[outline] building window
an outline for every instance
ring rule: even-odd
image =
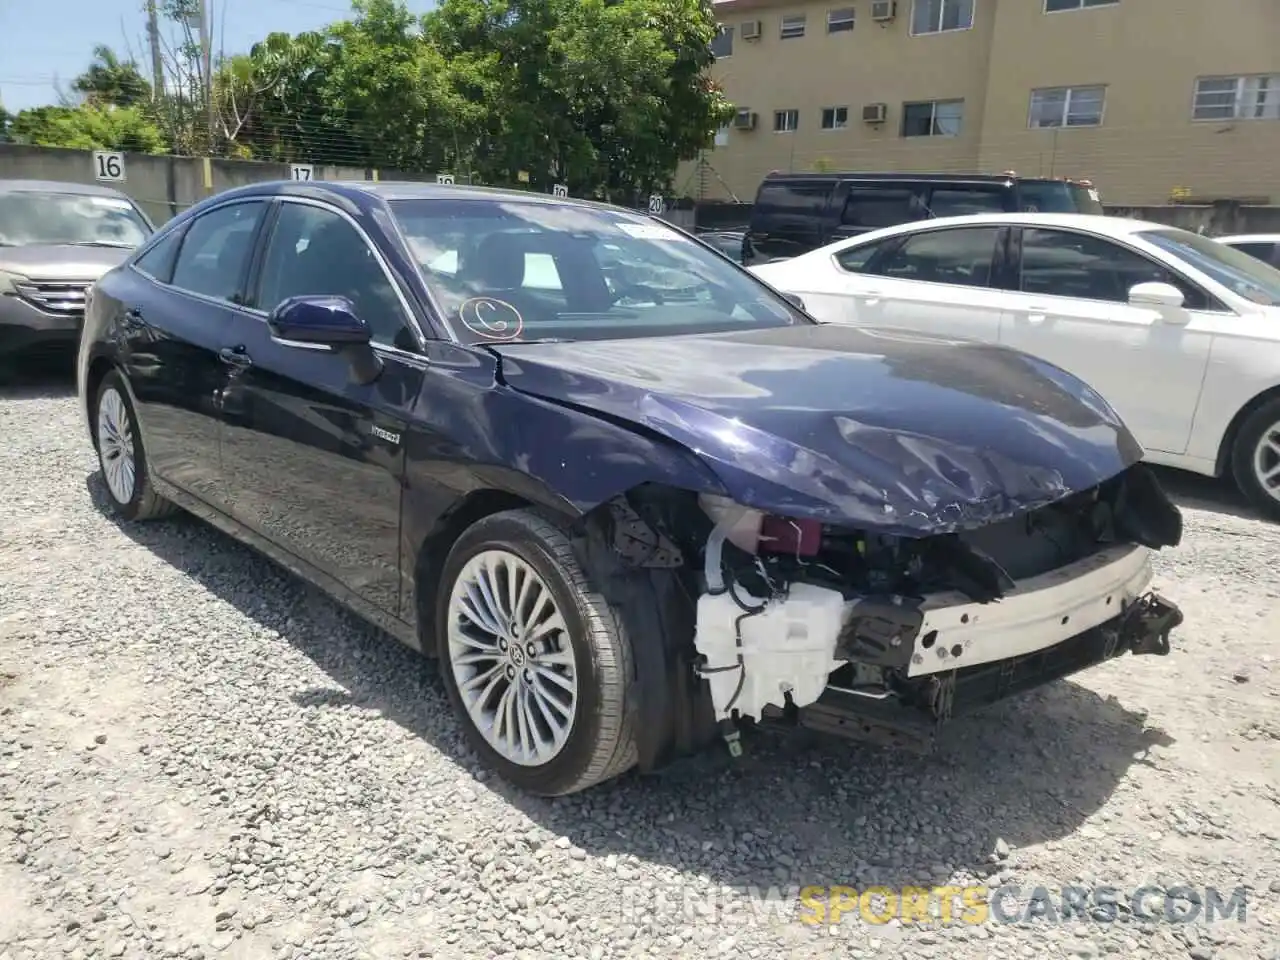
[[[902,137],[957,136],[961,133],[963,118],[963,100],[905,103],[903,108]]]
[[[1084,9],[1097,7],[1118,5],[1121,0],[1045,0],[1045,12],[1049,13]]]
[[[827,17],[827,32],[832,33],[853,31],[855,23],[855,10],[853,7],[829,10]]]
[[[806,15],[793,15],[781,17],[780,34],[781,39],[789,39],[800,38],[805,35],[806,21]]]
[[[1047,88],[1031,91],[1029,126],[1035,128],[1079,127],[1098,126],[1102,124],[1106,86],[1083,86],[1079,87]]]
[[[798,119],[799,111],[796,109],[774,111],[774,132],[794,132],[798,127]]]
[[[717,59],[723,59],[731,56],[733,51],[734,30],[733,26],[721,26],[717,34],[710,43],[710,50]]]
[[[973,24],[975,0],[914,0],[911,33],[917,35],[967,29],[971,28]]]
[[[1193,120],[1263,119],[1280,119],[1280,74],[1247,76],[1199,78],[1196,82]]]
[[[837,107],[826,107],[822,109],[821,126],[822,130],[836,130],[848,128],[848,113],[849,109],[846,105]]]

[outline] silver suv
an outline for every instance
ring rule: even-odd
[[[153,232],[154,226],[142,210],[121,192],[107,187],[51,181],[0,180],[0,359],[26,347],[73,343],[78,339],[87,289]]]

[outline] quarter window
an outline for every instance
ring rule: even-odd
[[[798,119],[799,111],[795,109],[774,111],[774,132],[793,132],[798,129]]]
[[[916,191],[900,188],[880,189],[850,189],[842,215],[842,225],[867,230],[896,225],[927,217]]]
[[[929,209],[934,216],[941,217],[1004,212],[1005,206],[1004,193],[998,189],[958,187],[954,188],[934,188],[929,200]]]
[[[930,101],[904,104],[903,110],[902,137],[959,136],[963,122],[963,100],[949,100],[947,101]]]
[[[806,15],[792,15],[782,17],[780,24],[780,35],[781,39],[789,39],[800,38],[805,35],[806,25]]]
[[[344,297],[351,302],[357,316],[368,326],[375,341],[408,350],[418,349],[405,323],[404,309],[392,284],[365,239],[346,220],[333,211],[307,204],[283,203],[263,260],[256,304],[268,312],[290,297],[303,295]]]
[[[1203,292],[1155,261],[1109,241],[1088,235],[1056,230],[1027,229],[1023,231],[1019,289],[1026,293],[1122,303],[1127,303],[1130,289],[1139,283],[1156,282],[1171,284],[1183,291],[1186,306],[1190,309],[1205,309],[1206,298]]]
[[[1121,0],[1045,0],[1045,12],[1049,13],[1117,5]]]
[[[144,274],[162,283],[169,283],[173,274],[175,258],[181,243],[183,233],[181,229],[177,229],[160,238],[150,249],[136,260],[134,266]]]
[[[255,229],[265,209],[263,201],[246,201],[217,208],[196,218],[185,233],[173,272],[172,284],[183,290],[231,302],[239,302],[239,291],[250,255]]]
[[[891,278],[985,288],[990,283],[997,240],[1000,230],[997,226],[930,231],[912,235],[892,253],[874,265],[874,274]]]
[[[1280,119],[1280,74],[1268,75],[1199,78],[1196,83],[1193,120],[1261,119]]]
[[[1102,124],[1106,86],[1092,86],[1047,88],[1031,91],[1029,126],[1035,128],[1098,126]]]
[[[827,32],[832,33],[853,31],[855,24],[855,7],[828,10],[827,21]]]
[[[837,254],[835,258],[840,267],[850,272],[861,273],[880,250],[884,249],[887,244],[895,242],[891,240],[874,243],[869,243],[849,248]]]
[[[911,33],[916,35],[968,29],[973,25],[975,0],[914,0]]]
[[[823,130],[832,130],[845,129],[848,125],[848,106],[822,108],[821,126]]]

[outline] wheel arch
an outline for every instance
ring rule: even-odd
[[[91,442],[96,452],[98,446],[96,426],[96,398],[102,382],[111,371],[120,371],[113,359],[104,354],[99,354],[90,361],[86,371],[83,402],[85,406],[85,413],[90,429]],[[125,381],[126,390],[130,389],[126,379]]]
[[[1232,450],[1243,425],[1252,414],[1269,402],[1280,399],[1280,384],[1263,391],[1244,404],[1231,420],[1223,436],[1216,459],[1215,472],[1218,477],[1230,477]]]

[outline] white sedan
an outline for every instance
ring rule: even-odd
[[[1214,239],[1157,224],[1112,217],[1033,213],[940,218],[874,231],[783,261],[750,268],[779,291],[800,296],[810,314],[822,321],[902,329],[1006,345],[1040,357],[1080,377],[1098,390],[1127,422],[1153,462],[1213,476],[1230,474],[1259,509],[1280,520],[1280,270]]]
[[[1220,242],[1228,245],[1276,267],[1280,267],[1280,234],[1245,234],[1221,237],[1215,238]]]

